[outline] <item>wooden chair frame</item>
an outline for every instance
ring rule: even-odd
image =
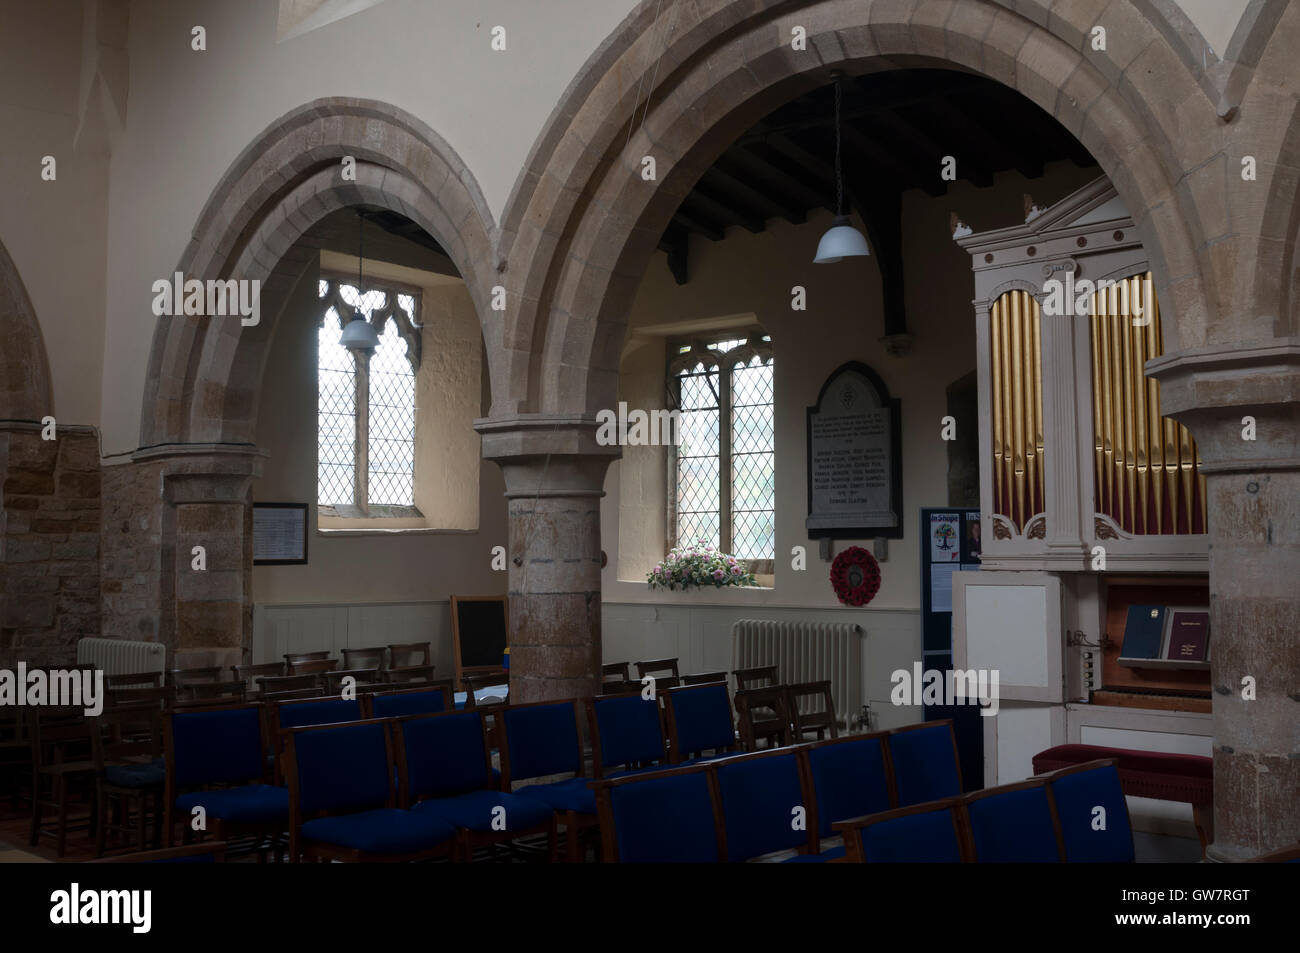
[[[964,806],[963,798],[959,796],[920,803],[834,823],[833,829],[842,835],[846,851],[846,861],[850,863],[866,863],[860,831],[872,825],[902,817],[950,809],[962,863],[972,862],[973,856]]]
[[[962,772],[952,719],[936,719],[936,720],[898,727],[890,730],[889,735],[898,735],[906,732],[931,728],[936,725],[947,725],[959,787],[962,783]],[[897,777],[895,773],[895,794],[897,794]],[[892,767],[892,750],[890,753]]]
[[[751,687],[748,682],[763,679],[770,680],[771,686],[751,686],[755,687],[774,687],[779,685],[778,666],[774,664],[770,665],[756,666],[733,670],[732,674],[735,678],[737,690],[745,690]]]
[[[817,681],[783,685],[787,698],[787,706],[793,731],[790,740],[794,743],[804,743],[806,732],[817,731],[817,741],[825,740],[823,732],[829,732],[831,739],[839,737],[838,724],[830,679]],[[801,713],[799,703],[801,697],[821,696],[824,701],[824,711]]]
[[[1042,780],[1047,784],[1049,800],[1051,804],[1052,812],[1062,850],[1062,862],[1068,862],[1068,858],[1053,785],[1054,781],[1071,774],[1082,773],[1109,766],[1114,767],[1118,774],[1119,766],[1119,758],[1104,758],[1067,766],[1036,776],[1029,780]],[[1135,831],[1128,808],[1127,798],[1123,793],[1121,780],[1121,800],[1124,804],[1130,835],[1130,840],[1136,858],[1136,842],[1134,838]]]
[[[679,663],[679,657],[665,658],[639,661],[634,664],[638,680],[643,679],[646,675],[668,670],[674,678],[680,678]]]
[[[612,692],[583,699],[583,706],[585,710],[592,753],[592,775],[594,779],[602,779],[605,771],[602,752],[600,731],[596,713],[597,702],[622,698],[640,698],[640,690],[630,691]],[[660,719],[660,731],[662,755],[659,763],[666,768],[670,765],[667,740],[662,718],[662,709],[657,709]],[[630,769],[634,765],[624,765]],[[635,767],[643,767],[643,763]]]
[[[741,690],[735,693],[733,699],[741,749],[747,752],[759,751],[758,741],[767,739],[770,747],[781,747],[790,744],[792,739],[790,700],[782,686]],[[771,708],[775,714],[772,718],[754,719],[754,708]]]
[[[859,735],[852,735],[816,742],[806,743],[799,746],[801,753],[801,764],[806,775],[807,789],[810,793],[807,814],[807,821],[813,853],[820,853],[821,843],[820,831],[821,827],[816,788],[811,765],[812,751],[836,745],[867,741],[876,741],[882,752],[882,760],[891,810],[898,808],[898,798],[892,760],[887,740],[889,731],[881,731]]]
[[[968,843],[970,862],[979,862],[973,834],[973,826],[969,814],[969,806],[981,800],[1023,790],[1043,787],[1055,837],[1059,862],[1065,863],[1067,859],[1059,816],[1051,787],[1047,782],[1047,775],[1040,775],[1022,781],[1010,783],[967,793],[960,798]],[[1070,771],[1078,766],[1071,766]]]
[[[109,864],[134,863],[150,863],[174,860],[181,858],[209,854],[213,855],[215,863],[224,863],[227,843],[223,841],[210,841],[206,842],[119,855],[95,859],[86,863]]]
[[[616,829],[613,816],[612,791],[619,786],[668,777],[701,773],[705,775],[709,790],[716,840],[717,855],[720,863],[727,857],[725,828],[721,818],[721,800],[716,777],[710,764],[671,766],[661,771],[646,772],[614,779],[604,779],[592,782],[597,802],[597,821],[599,825],[602,861],[606,863],[620,863]]]

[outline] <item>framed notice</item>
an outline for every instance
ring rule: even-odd
[[[253,503],[253,560],[255,565],[279,565],[306,564],[308,560],[307,537],[308,505],[304,503]]]

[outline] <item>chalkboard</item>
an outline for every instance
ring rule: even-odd
[[[502,668],[504,652],[508,644],[508,621],[507,600],[505,596],[488,596],[470,597],[453,595],[450,600],[457,680],[467,671]]]

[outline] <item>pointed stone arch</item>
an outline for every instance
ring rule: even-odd
[[[209,198],[176,269],[187,279],[254,279],[261,282],[261,323],[244,328],[238,317],[160,317],[155,331],[142,414],[140,448],[191,444],[251,444],[254,439],[262,367],[276,320],[303,268],[294,245],[314,223],[339,208],[361,204],[380,206],[412,219],[440,243],[459,270],[482,320],[493,313],[488,309],[496,225],[476,182],[452,148],[428,126],[395,106],[364,100],[331,97],[300,107],[275,122],[241,153]],[[344,156],[355,158],[355,179],[341,177]]]
[[[53,412],[52,394],[48,361],[41,329],[26,289],[4,245],[0,242],[0,341],[4,342],[0,354],[0,421],[36,421]]]

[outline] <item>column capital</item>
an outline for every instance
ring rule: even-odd
[[[174,504],[197,503],[245,502],[253,480],[261,475],[267,452],[251,445],[193,444],[169,444],[137,451],[131,458],[136,462],[161,462],[162,481],[160,491],[162,498]]]
[[[1159,381],[1163,413],[1187,426],[1195,438],[1202,458],[1201,473],[1240,473],[1300,469],[1300,338],[1289,337],[1236,345],[1213,345],[1167,354],[1146,363],[1147,375]],[[1254,439],[1245,438],[1246,417],[1254,418]]]
[[[598,425],[594,416],[550,414],[521,414],[475,420],[475,428],[482,436],[483,457],[498,464],[505,478],[507,498],[600,497],[604,495],[603,485],[609,464],[621,456],[621,447],[601,445],[596,438]]]

